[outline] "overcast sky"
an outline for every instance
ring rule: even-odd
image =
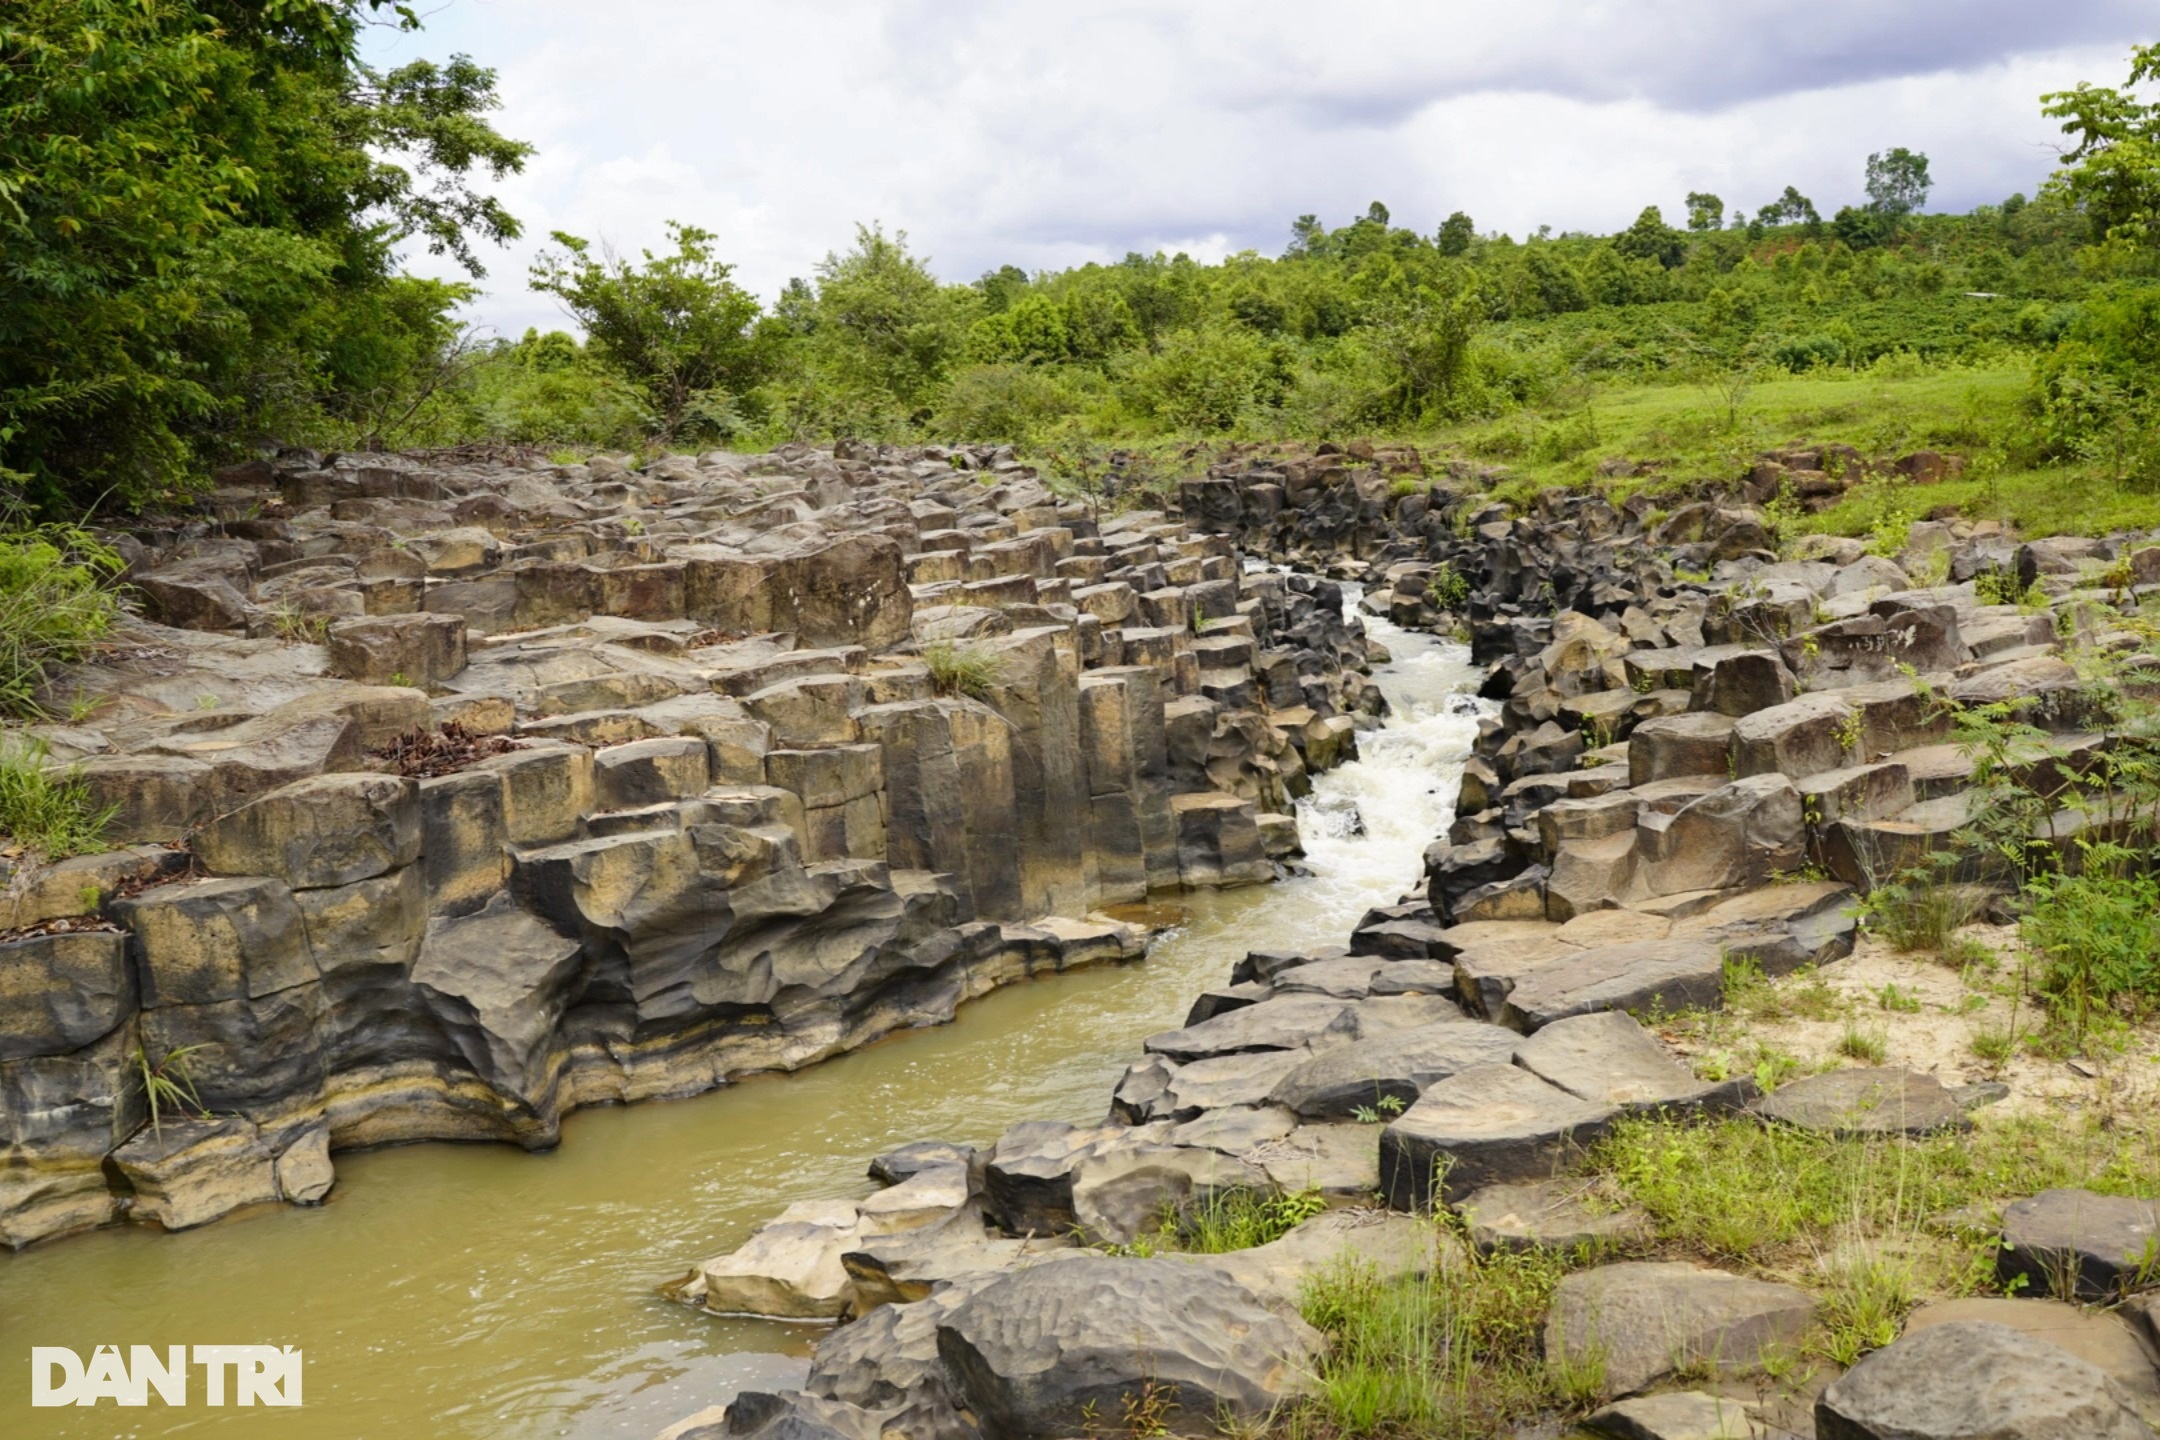
[[[1928,153],[1937,185],[1929,208],[1963,209],[2035,187],[2053,165],[2059,136],[2036,97],[2082,79],[2119,84],[2131,44],[2160,37],[2152,0],[1764,0],[1172,0],[1124,4],[1082,0],[436,0],[421,34],[371,36],[375,64],[463,51],[500,71],[500,128],[539,147],[526,172],[499,187],[527,239],[487,257],[491,276],[473,317],[506,333],[565,323],[552,301],[525,287],[530,256],[559,228],[630,250],[659,243],[671,217],[714,230],[741,283],[767,298],[870,220],[905,232],[942,278],[965,281],[1007,262],[1034,271],[1160,249],[1210,260],[1244,248],[1278,254],[1302,212],[1339,225],[1379,198],[1399,223],[1427,232],[1460,207],[1485,231],[1615,230],[1652,202],[1677,221],[1688,190],[1707,189],[1750,211],[1794,183],[1826,213],[1858,198],[1866,154],[1900,144]],[[416,271],[449,273],[422,253]]]

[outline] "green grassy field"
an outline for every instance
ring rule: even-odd
[[[2029,371],[2018,359],[1973,366],[1923,364],[1909,357],[1894,357],[1857,370],[1710,376],[1701,381],[1578,382],[1557,404],[1435,430],[1369,439],[1418,445],[1433,472],[1455,457],[1495,470],[1494,497],[1520,505],[1545,488],[1596,489],[1620,501],[1640,491],[1658,495],[1734,484],[1760,453],[1805,444],[1846,444],[1877,460],[1928,448],[1964,459],[1964,473],[1933,485],[1915,486],[1895,476],[1857,487],[1835,507],[1797,519],[1792,531],[1868,535],[1889,518],[1951,515],[2003,521],[2027,537],[2160,527],[2160,494],[2128,489],[2076,464],[2019,466]],[[1196,470],[1220,453],[1219,443],[1163,440],[1140,447],[1164,474]]]

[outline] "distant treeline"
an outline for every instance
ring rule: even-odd
[[[2135,52],[2129,85],[2044,97],[2078,148],[2044,187],[1962,215],[1926,214],[1927,158],[1901,148],[1868,157],[1852,203],[1823,210],[1791,188],[1748,213],[1697,193],[1670,220],[1654,206],[1616,235],[1485,235],[1459,210],[1429,235],[1395,225],[1383,204],[1336,228],[1300,216],[1276,257],[1245,252],[1211,265],[1160,253],[1033,276],[1009,265],[967,284],[942,283],[900,235],[869,226],[765,306],[738,287],[708,232],[675,223],[662,250],[621,257],[561,233],[529,279],[562,302],[584,332],[483,338],[458,323],[470,287],[402,275],[395,256],[416,240],[479,271],[482,242],[516,236],[517,223],[480,185],[522,167],[530,149],[491,128],[495,76],[464,56],[377,73],[357,58],[358,28],[372,17],[418,23],[388,0],[18,0],[0,19],[0,481],[45,512],[178,500],[219,462],[272,441],[355,448],[491,441],[557,448],[753,445],[794,437],[935,435],[1051,448],[1166,436],[1402,434],[1536,404],[1586,380],[1861,366],[1898,351],[1949,364],[2043,355],[2034,409],[2065,433],[2150,433],[2155,354],[2147,283],[2160,271],[2160,112],[2131,88],[2155,77],[2155,46]]]

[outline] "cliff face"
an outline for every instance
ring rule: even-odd
[[[125,1217],[180,1228],[255,1202],[320,1200],[338,1147],[439,1138],[554,1144],[562,1114],[581,1104],[693,1093],[747,1072],[801,1067],[902,1027],[948,1020],[960,1002],[1014,978],[1142,954],[1143,933],[1098,914],[1156,889],[1264,882],[1297,847],[1289,809],[1309,773],[1352,753],[1355,713],[1379,703],[1362,676],[1364,642],[1325,582],[1242,570],[1231,544],[1150,512],[1096,524],[998,452],[795,449],[774,454],[555,467],[304,456],[227,474],[208,522],[125,537],[144,613],[105,659],[55,684],[88,718],[39,733],[114,814],[111,853],[15,872],[0,902],[0,1237],[15,1245]]]

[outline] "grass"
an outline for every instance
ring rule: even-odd
[[[1603,1367],[1597,1357],[1579,1357],[1574,1363],[1548,1364],[1541,1351],[1545,1316],[1555,1287],[1575,1262],[1574,1258],[1543,1250],[1465,1257],[1423,1275],[1384,1282],[1368,1268],[1348,1264],[1309,1280],[1300,1304],[1306,1319],[1332,1341],[1315,1398],[1287,1417],[1289,1435],[1436,1435],[1466,1439],[1511,1435],[1522,1419],[1587,1408],[1603,1387]]]
[[[1882,1032],[1861,1027],[1855,1022],[1849,1021],[1834,1046],[1837,1053],[1847,1058],[1878,1066],[1886,1061],[1888,1052],[1887,1039]]]
[[[1858,907],[1859,917],[1868,930],[1900,952],[1929,952],[1947,957],[1956,944],[1955,932],[1978,916],[1982,896],[1973,888],[1948,881],[1948,863],[1931,868],[1923,868],[1874,885]]]
[[[942,640],[924,646],[923,657],[936,693],[948,697],[963,697],[986,701],[1001,680],[1002,666],[998,658],[983,649]]]
[[[1743,956],[1727,956],[1723,965],[1722,987],[1725,1010],[1742,1019],[1773,1022],[1789,1019],[1826,1020],[1837,1018],[1848,1006],[1844,997],[1809,966],[1793,973],[1786,984],[1775,984],[1764,974],[1756,960]]]
[[[19,737],[0,740],[0,828],[19,845],[48,861],[104,850],[103,834],[118,807],[96,808],[81,778],[50,767],[48,749],[42,741]]]
[[[1849,444],[1871,456],[1928,447],[1964,452],[1986,444],[2000,415],[2013,411],[2025,395],[2029,377],[2023,363],[2007,362],[1987,367],[1887,365],[1790,375],[1773,370],[1758,373],[1733,411],[1726,397],[1703,385],[1662,381],[1611,382],[1590,387],[1564,416],[1522,412],[1452,428],[1432,438],[1456,443],[1474,455],[1507,462],[1519,486],[1530,492],[1554,485],[1602,488],[1623,495],[1652,482],[1644,477],[1602,481],[1597,470],[1605,460],[1655,461],[1655,479],[1696,478],[1708,470],[1734,479],[1758,451],[1795,442]],[[1570,446],[1535,444],[1537,427],[1567,424],[1582,432],[1581,415],[1591,416],[1595,443],[1569,455]]]
[[[119,619],[120,610],[115,581],[125,565],[118,553],[78,527],[51,525],[0,532],[0,708],[21,716],[40,713],[35,694],[53,664],[80,660],[91,653]]]
[[[1224,1254],[1269,1244],[1326,1209],[1326,1201],[1318,1189],[1257,1191],[1245,1188],[1207,1192],[1189,1207],[1166,1201],[1154,1230],[1128,1243],[1101,1246],[1111,1253],[1145,1258],[1165,1253]]]
[[[1663,1119],[1623,1119],[1590,1156],[1590,1167],[1650,1215],[1662,1242],[1709,1259],[1775,1274],[1797,1274],[1858,1240],[1893,1240],[1911,1244],[1948,1212],[2023,1197],[2054,1186],[2076,1186],[2114,1194],[2150,1194],[2160,1183],[2160,1139],[2142,1127],[2096,1120],[2068,1123],[2058,1119],[1998,1117],[1966,1134],[1945,1134],[1916,1140],[1835,1138],[1740,1117],[1690,1125]],[[1965,1258],[1961,1254],[1933,1278],[1954,1294]]]
[[[210,1047],[206,1044],[193,1044],[170,1049],[159,1062],[151,1062],[145,1049],[138,1044],[133,1056],[137,1077],[150,1117],[154,1133],[161,1135],[163,1119],[167,1110],[185,1112],[192,1108],[198,1118],[208,1118],[209,1112],[202,1104],[191,1068],[191,1059],[197,1053]]]

